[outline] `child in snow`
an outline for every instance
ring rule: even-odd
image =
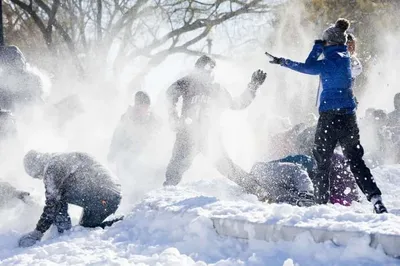
[[[360,143],[359,130],[355,113],[356,103],[352,88],[352,79],[350,55],[347,48],[347,30],[351,23],[345,19],[338,19],[335,24],[324,31],[322,40],[316,40],[314,46],[305,63],[295,62],[291,60],[272,56],[270,63],[277,64],[302,73],[313,75],[319,75],[322,83],[322,90],[320,95],[319,108],[320,117],[318,121],[313,152],[317,165],[317,171],[314,184],[317,204],[326,204],[329,200],[330,189],[329,170],[333,153],[337,143],[341,145],[344,155],[349,161],[350,168],[358,185],[369,201],[373,203],[375,213],[387,213],[386,208],[382,202],[381,193],[369,169],[363,159],[364,150]],[[324,53],[324,60],[317,59]]]
[[[34,178],[43,179],[45,186],[46,200],[43,212],[36,226],[35,230],[21,237],[18,246],[25,247],[31,246],[41,239],[44,233],[49,229],[52,224],[55,224],[60,233],[71,228],[71,220],[68,214],[68,204],[73,204],[83,208],[83,213],[80,221],[80,225],[86,227],[103,227],[110,224],[103,221],[116,211],[121,201],[121,197],[120,186],[108,170],[87,154],[78,152],[54,154],[46,153],[42,153],[32,150],[25,155],[24,160],[25,171]]]

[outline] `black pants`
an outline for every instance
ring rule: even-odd
[[[115,198],[110,199],[106,199],[94,200],[83,207],[83,212],[79,224],[84,227],[91,227],[91,228],[95,227],[102,226],[103,221],[109,216],[114,213],[115,213],[119,206],[121,200],[121,196],[115,195]]]
[[[83,210],[81,218],[79,224],[84,227],[94,228],[99,226],[102,227],[104,221],[107,217],[116,212],[119,206],[121,199],[120,195],[116,195],[113,197],[108,197],[103,199],[96,196],[91,198],[90,200],[86,200],[84,204],[80,204],[77,206],[82,206]],[[55,224],[60,232],[70,229],[71,220],[68,213],[68,201],[60,201],[58,205],[58,209]],[[69,224],[69,228],[64,227]],[[72,204],[77,203],[73,202]]]
[[[342,114],[338,112],[327,112],[321,113],[318,122],[315,138],[315,143],[313,153],[317,163],[317,171],[314,184],[315,193],[317,202],[321,204],[326,204],[329,199],[330,184],[329,177],[329,170],[333,153],[335,148],[338,143],[341,145],[344,155],[348,159],[351,170],[360,189],[366,196],[369,201],[373,195],[381,195],[381,192],[377,186],[368,167],[365,164],[362,158],[364,154],[364,150],[360,143],[359,129],[357,123],[355,114]]]
[[[190,167],[194,159],[200,152],[207,153],[205,146],[207,141],[206,139],[196,138],[193,133],[186,130],[182,130],[177,133],[175,144],[173,150],[172,157],[167,168],[165,185],[177,185],[181,180],[183,175]],[[251,175],[246,172],[233,162],[228,156],[222,144],[219,140],[218,147],[214,147],[219,152],[220,156],[215,162],[215,166],[221,174],[229,178],[229,179],[245,189],[249,194],[255,188],[254,181],[251,177]]]

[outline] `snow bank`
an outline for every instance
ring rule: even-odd
[[[60,236],[54,231],[47,234],[42,242],[30,248],[22,249],[16,247],[17,239],[28,230],[26,224],[34,224],[39,216],[31,215],[31,208],[21,207],[10,220],[17,218],[17,213],[26,214],[20,226],[15,219],[15,230],[0,228],[0,265],[146,265],[308,265],[399,265],[399,261],[385,255],[381,248],[374,249],[370,247],[370,239],[363,237],[348,239],[346,246],[337,246],[333,241],[327,241],[317,244],[310,233],[302,233],[293,237],[293,241],[261,241],[254,237],[247,240],[219,235],[214,227],[216,219],[228,219],[258,224],[279,225],[361,231],[368,233],[397,232],[400,228],[399,219],[394,208],[399,203],[394,194],[398,188],[400,169],[394,166],[380,169],[374,172],[384,193],[392,196],[384,197],[393,213],[382,215],[371,214],[371,205],[365,202],[349,207],[328,205],[309,208],[300,208],[287,205],[261,204],[253,196],[245,195],[232,183],[224,179],[217,179],[184,184],[178,187],[156,190],[148,194],[144,200],[131,208],[131,212],[124,220],[107,229],[88,229],[77,226],[70,232]]]

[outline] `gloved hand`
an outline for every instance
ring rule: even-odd
[[[28,199],[30,195],[30,193],[28,192],[21,191],[17,191],[18,195],[17,193],[17,198],[21,200],[26,203],[27,203]]]
[[[315,40],[314,43],[316,46],[317,44],[320,45],[324,46],[326,43],[326,41],[322,40]]]
[[[65,230],[69,230],[72,228],[71,219],[67,212],[67,214],[62,213],[58,213],[55,218],[55,220],[54,224],[57,228],[59,233],[63,233]]]
[[[298,194],[298,199],[296,203],[297,206],[304,207],[308,207],[312,206],[316,204],[314,194],[311,193],[306,191],[300,191]]]
[[[283,58],[279,58],[275,57],[270,61],[269,62],[269,63],[274,64],[282,65],[283,64],[285,59]]]
[[[283,64],[285,59],[283,58],[279,58],[272,55],[267,52],[265,52],[266,55],[271,58],[271,61],[268,62],[272,64],[277,64],[281,65]]]
[[[259,69],[253,73],[251,79],[251,84],[256,85],[257,87],[263,84],[266,78],[267,74],[261,70]]]
[[[40,241],[43,236],[43,233],[35,229],[35,230],[22,236],[19,241],[19,247],[29,247],[33,245],[38,241]]]

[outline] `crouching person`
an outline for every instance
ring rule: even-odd
[[[305,169],[301,166],[293,163],[275,161],[271,162],[259,162],[254,165],[251,171],[251,174],[256,177],[257,182],[264,193],[264,201],[272,203],[286,203],[299,206],[310,206],[315,205],[313,185]]]
[[[109,171],[88,154],[78,152],[53,154],[49,153],[42,153],[32,150],[27,153],[24,158],[24,166],[27,173],[34,178],[43,179],[45,186],[45,192],[46,200],[43,212],[36,226],[35,230],[21,237],[19,244],[20,247],[28,247],[33,245],[42,238],[43,234],[54,224],[60,233],[71,228],[71,220],[68,214],[68,204],[73,204],[83,208],[83,212],[79,225],[86,227],[103,227],[112,224],[104,221],[107,217],[116,212],[121,200],[121,193],[120,186]]]

